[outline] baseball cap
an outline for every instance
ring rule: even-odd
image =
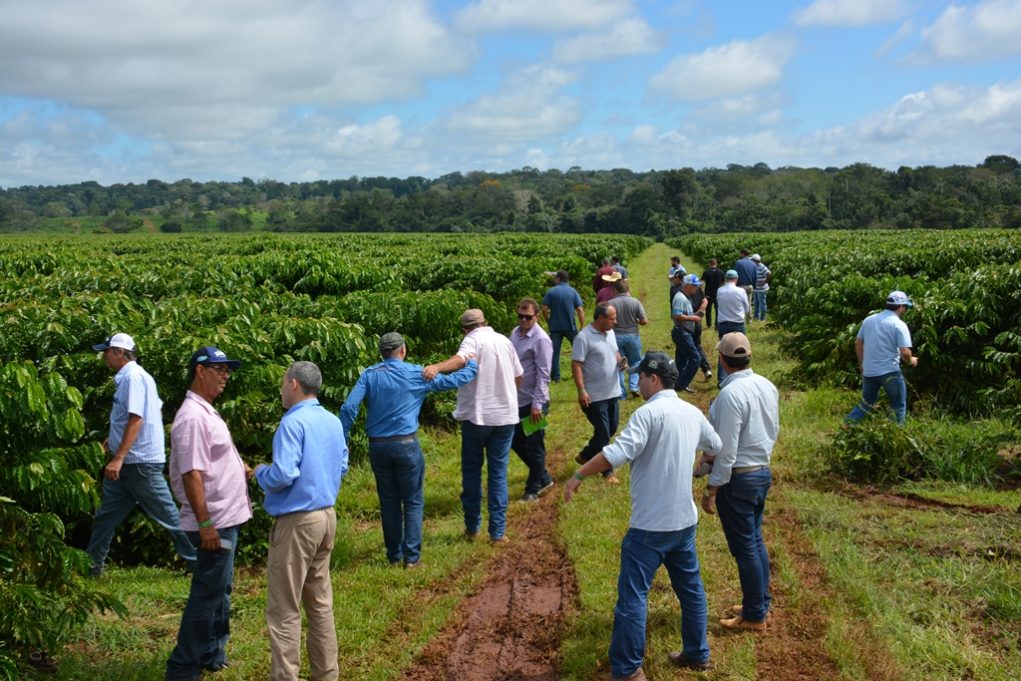
[[[725,275],[725,279],[737,279],[739,275],[738,274],[736,270],[730,269],[726,271]]]
[[[135,351],[135,343],[130,335],[123,333],[117,333],[106,338],[103,342],[92,346],[94,351],[104,351],[110,348],[119,348],[131,351]]]
[[[648,351],[637,366],[629,367],[626,372],[632,375],[641,372],[648,374],[654,374],[663,378],[672,377],[675,382],[679,374],[677,367],[673,359],[663,352],[653,351]]]
[[[908,307],[913,307],[913,302],[903,291],[895,290],[889,294],[886,300],[886,304],[900,305],[904,305]]]
[[[460,319],[460,324],[462,328],[485,323],[484,313],[479,309],[473,309],[465,310]]]
[[[699,286],[701,282],[695,274],[686,275],[683,279],[683,285],[690,285]]]
[[[724,335],[716,345],[716,349],[723,355],[729,357],[750,357],[752,353],[749,340],[745,334],[740,332],[731,332]]]
[[[388,355],[405,344],[403,337],[398,332],[389,332],[381,336],[378,344],[379,352],[383,355]]]
[[[194,367],[198,365],[226,364],[230,370],[234,370],[240,367],[241,363],[239,360],[229,359],[223,351],[213,346],[203,346],[194,352],[189,360],[189,366]]]
[[[757,253],[750,256],[750,260],[758,262],[761,261],[761,256]]]

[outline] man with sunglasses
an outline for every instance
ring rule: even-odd
[[[538,428],[527,435],[522,422],[527,419],[533,424],[540,424],[549,407],[549,384],[553,352],[551,339],[538,323],[539,304],[533,298],[524,298],[517,305],[518,326],[509,335],[523,369],[522,379],[518,387],[518,415],[521,420],[516,424],[511,447],[530,470],[522,499],[526,501],[536,501],[553,487],[554,481],[546,467],[546,454],[543,428]]]
[[[231,371],[240,367],[240,361],[232,359],[216,347],[206,346],[197,350],[189,360],[190,387],[171,427],[170,479],[174,493],[181,505],[181,525],[198,549],[198,556],[175,647],[167,663],[165,681],[191,681],[200,677],[204,671],[217,671],[229,665],[224,651],[229,635],[230,600],[239,527],[253,516],[245,481],[253,473],[240,457],[226,424],[212,404],[225,388]]]

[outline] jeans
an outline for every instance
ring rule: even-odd
[[[711,369],[706,353],[702,346],[701,337],[702,339],[703,326],[700,324],[696,326],[695,331],[692,335],[697,350],[698,350],[700,357],[699,369],[704,373],[709,372]]]
[[[634,335],[616,334],[616,339],[620,353],[626,358],[630,367],[638,366],[643,356],[643,350],[641,340],[639,335]],[[619,372],[622,397],[626,397],[628,390],[637,391],[639,375],[635,374],[629,376],[624,372]]]
[[[369,443],[369,459],[376,483],[377,494],[379,499],[383,537],[388,560],[394,562],[416,563],[420,559],[424,502],[424,458],[417,438],[410,442]]]
[[[554,480],[546,468],[546,453],[544,439],[545,429],[540,429],[531,434],[526,436],[520,422],[514,428],[514,433],[511,446],[521,460],[529,468],[529,474],[525,486],[524,494],[536,494]],[[531,417],[531,404],[519,408],[519,418]],[[546,403],[542,410],[544,414],[548,413],[550,404]]]
[[[588,408],[583,410],[586,417],[594,429],[593,435],[580,453],[581,458],[587,461],[591,459],[607,445],[619,426],[619,402],[615,397],[611,399],[591,402]],[[610,470],[603,474],[608,475]]]
[[[765,501],[771,484],[771,472],[767,466],[756,471],[745,473],[734,473],[729,482],[718,489],[717,498],[717,510],[730,552],[736,560],[742,592],[742,616],[749,621],[762,622],[768,613],[771,601],[769,590],[770,570],[769,556],[763,539],[761,527]]]
[[[187,537],[198,547],[196,565],[192,577],[190,592],[182,617],[176,645],[168,660],[165,677],[166,681],[189,681],[200,678],[204,669],[215,671],[227,663],[225,648],[229,636],[230,599],[234,574],[234,559],[236,551],[239,526],[218,529],[221,539],[231,542],[231,548],[209,551],[202,549],[198,532],[188,532]]]
[[[724,322],[718,320],[717,327],[718,334],[720,339],[728,333],[736,332],[745,333],[746,327],[744,322]],[[717,379],[719,385],[727,375],[718,358],[717,369]]]
[[[466,531],[473,534],[481,530],[481,476],[483,461],[488,466],[487,477],[488,530],[491,539],[498,539],[504,536],[508,501],[507,474],[509,452],[514,432],[515,425],[495,426],[480,426],[468,421],[461,421],[462,439],[461,455],[462,473],[462,491],[461,498]]]
[[[679,374],[675,388],[680,389],[688,387],[698,370],[701,360],[701,356],[695,343],[693,335],[677,326],[673,327],[671,334],[672,339],[676,345],[675,360]]]
[[[710,656],[707,634],[707,605],[695,543],[696,525],[679,531],[656,532],[629,528],[622,542],[617,602],[614,611],[614,622],[609,653],[612,675],[627,676],[643,664],[646,636],[647,599],[654,577],[660,565],[665,565],[673,588],[681,607],[681,628],[682,650],[686,657],[694,661],[707,661]]]
[[[92,532],[86,551],[92,562],[90,574],[97,577],[102,571],[117,527],[138,506],[170,534],[179,556],[189,564],[195,564],[196,550],[186,533],[180,529],[179,513],[163,474],[163,464],[123,464],[118,480],[110,480],[104,477],[102,483],[103,494],[100,507],[93,522]]]
[[[707,328],[713,328],[713,312],[716,306],[715,297],[706,296],[707,302],[707,306],[705,310],[705,315],[704,320]]]
[[[552,382],[561,380],[560,361],[562,343],[565,338],[573,344],[573,342],[577,334],[577,330],[563,331],[558,331],[550,330],[549,334],[551,339],[553,352],[550,376]]]
[[[862,398],[845,419],[851,422],[858,422],[873,410],[877,402],[880,388],[885,391],[897,423],[903,424],[906,418],[907,398],[906,382],[900,370],[878,376],[863,376]]]
[[[755,320],[763,321],[766,319],[767,307],[767,296],[768,290],[753,290],[753,316]]]

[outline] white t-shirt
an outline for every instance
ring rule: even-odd
[[[475,329],[466,336],[459,347],[457,354],[466,360],[473,356],[478,364],[478,374],[475,380],[460,387],[458,392],[457,405],[453,415],[457,421],[467,421],[480,426],[502,426],[515,424],[519,421],[518,412],[516,377],[522,376],[523,370],[515,350],[509,339],[486,325]]]

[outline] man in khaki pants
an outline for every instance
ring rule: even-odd
[[[294,362],[286,372],[281,385],[281,401],[286,412],[274,436],[272,464],[257,466],[255,478],[266,493],[264,507],[275,520],[271,532],[268,559],[268,591],[266,615],[271,650],[270,678],[274,681],[297,681],[300,664],[301,615],[298,604],[304,605],[308,625],[307,644],[311,681],[335,681],[339,676],[336,634],[332,603],[333,599],[329,569],[336,528],[335,504],[342,478],[348,467],[348,452],[340,420],[320,405],[317,396],[323,382],[320,370],[312,362]]]

